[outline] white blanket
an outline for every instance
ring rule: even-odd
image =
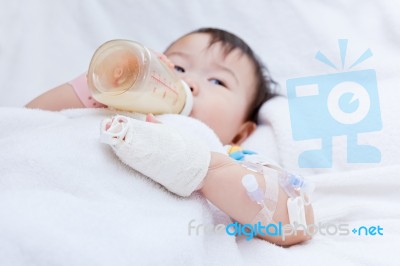
[[[188,235],[188,222],[193,219],[198,223],[212,223],[210,213],[202,198],[195,196],[188,199],[179,198],[125,165],[115,156],[110,147],[99,142],[100,121],[112,112],[97,110],[74,110],[58,113],[19,109],[4,109],[0,110],[1,129],[0,182],[0,265],[118,265],[175,264],[186,265],[190,262],[201,264],[208,260],[204,253],[213,255],[216,251],[212,249],[224,241],[233,245],[234,239],[224,235],[213,238],[209,245],[204,245],[208,238]]]
[[[221,223],[229,223],[225,216],[208,205],[199,194],[188,198],[179,198],[120,162],[109,147],[98,142],[99,124],[102,118],[112,114],[106,110],[69,110],[59,113],[13,108],[0,108],[0,218],[0,265],[220,265],[265,265],[269,263],[276,265],[328,265],[368,265],[376,265],[385,260],[385,266],[395,262],[386,258],[393,256],[400,232],[397,227],[400,222],[400,210],[397,205],[400,200],[399,166],[315,176],[310,178],[317,183],[314,206],[316,223],[347,224],[349,230],[363,226],[382,226],[383,236],[358,236],[351,233],[347,236],[316,235],[312,241],[286,249],[255,239],[248,241],[241,237],[235,239],[225,233],[199,230],[200,235],[196,235],[196,229],[192,229],[189,236],[189,225],[215,225]]]

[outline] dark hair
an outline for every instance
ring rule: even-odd
[[[253,63],[255,67],[256,85],[256,92],[251,103],[249,107],[247,119],[256,123],[258,123],[257,119],[258,113],[263,103],[277,95],[273,90],[277,84],[271,77],[266,67],[259,58],[248,45],[246,42],[239,37],[227,31],[215,28],[201,28],[187,34],[200,33],[204,33],[209,34],[211,38],[209,46],[211,46],[216,43],[221,43],[225,51],[225,55],[229,54],[232,50],[238,49],[250,59]]]

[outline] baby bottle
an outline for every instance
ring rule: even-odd
[[[88,82],[88,86],[91,91],[93,96],[97,101],[106,105],[120,110],[154,114],[171,113],[189,115],[191,111],[193,103],[192,94],[188,85],[176,76],[174,70],[161,60],[158,55],[137,42],[125,40],[112,40],[105,43],[98,48],[92,58],[87,75]]]

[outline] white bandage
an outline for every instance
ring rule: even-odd
[[[198,139],[192,137],[164,124],[152,123],[137,120],[118,115],[111,119],[105,119],[101,125],[101,133],[100,140],[112,146],[116,154],[123,162],[162,185],[170,191],[181,196],[188,196],[195,190],[206,176],[210,162],[211,156],[209,147],[205,143]]]

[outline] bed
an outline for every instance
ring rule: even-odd
[[[287,265],[399,265],[398,245],[400,217],[400,177],[400,108],[398,104],[400,76],[400,5],[395,1],[255,1],[250,4],[241,0],[223,1],[110,1],[36,1],[3,1],[0,5],[0,107],[0,265]],[[316,184],[313,203],[318,232],[312,240],[289,248],[282,248],[258,239],[235,238],[218,229],[217,225],[229,223],[229,219],[198,194],[185,198],[178,197],[121,163],[106,146],[99,143],[99,122],[114,113],[109,110],[81,109],[50,112],[22,108],[26,103],[39,94],[77,76],[86,70],[94,50],[105,41],[118,38],[134,39],[160,51],[182,34],[203,26],[220,27],[231,31],[244,38],[267,65],[278,86],[279,96],[264,104],[259,116],[260,126],[243,146],[258,151],[287,169],[305,176]],[[298,83],[302,78],[331,76],[353,71],[373,70],[376,76],[376,91],[379,96],[379,126],[373,130],[356,132],[359,144],[375,146],[380,152],[380,161],[365,163],[348,163],[347,158],[347,140],[345,135],[332,137],[332,166],[323,168],[301,167],[299,157],[303,152],[321,146],[321,138],[296,139],[289,79]],[[351,69],[351,64],[369,49],[371,55]],[[319,54],[323,54],[336,68],[329,65]],[[347,50],[344,57],[341,48],[345,42]]]

